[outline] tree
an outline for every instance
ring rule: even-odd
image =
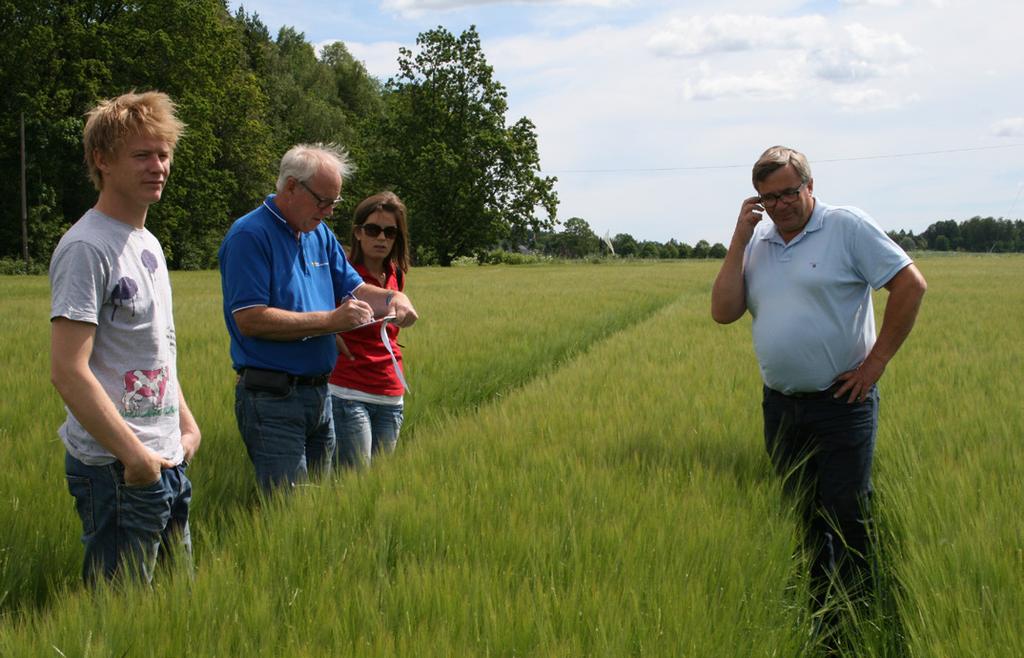
[[[379,180],[373,161],[379,157],[380,141],[376,131],[381,122],[384,108],[381,84],[367,72],[365,66],[351,55],[344,43],[338,41],[323,47],[320,56],[320,64],[332,80],[331,101],[340,111],[341,117],[333,138],[346,148],[357,167],[353,178],[345,183],[343,203],[335,211],[336,229],[342,238],[348,235],[352,214],[356,205],[363,199],[387,187],[387,180]]]
[[[706,240],[700,240],[695,245],[691,254],[691,258],[706,258],[709,256],[710,246]]]
[[[0,51],[0,86],[5,90],[0,96],[0,176],[6,197],[13,200],[20,196],[20,139],[18,126],[22,113],[25,118],[27,187],[30,222],[29,249],[31,258],[46,263],[61,233],[68,227],[65,215],[77,216],[95,200],[95,193],[84,175],[81,150],[82,111],[111,72],[103,59],[109,43],[95,34],[116,12],[116,7],[103,7],[104,3],[65,2],[30,0],[0,1],[0,37],[5,45]],[[20,254],[20,203],[9,203],[0,210],[0,256]]]
[[[727,248],[721,243],[716,243],[710,247],[708,251],[708,257],[710,258],[721,259],[725,257],[727,253]]]
[[[661,257],[660,246],[657,242],[649,241],[642,241],[638,246],[638,256],[647,259],[657,259]]]
[[[549,252],[565,258],[581,258],[599,251],[599,239],[584,219],[577,217],[573,217],[566,221],[562,231],[553,235],[548,247]]]
[[[921,235],[927,239],[929,248],[937,249],[937,239],[941,236],[947,237],[946,249],[957,249],[960,245],[960,228],[955,220],[949,220],[936,222],[929,226]]]
[[[99,100],[134,90],[164,90],[179,104],[179,116],[189,125],[176,151],[172,173],[162,201],[151,208],[146,225],[162,241],[171,268],[209,267],[215,260],[216,248],[231,218],[265,192],[271,169],[270,129],[265,122],[265,101],[253,75],[246,68],[239,27],[230,18],[221,0],[168,0],[158,3],[70,0],[9,0],[0,3],[0,34],[7,46],[0,50],[0,82],[6,93],[0,96],[0,154],[19,152],[6,123],[25,112],[28,154],[32,255],[45,263],[62,231],[94,202],[97,195],[85,175],[80,147],[84,113]],[[0,180],[19,180],[9,160],[0,156]],[[0,222],[0,245],[12,244],[3,233],[8,224],[6,214]]]
[[[621,233],[615,235],[612,239],[613,246],[616,254],[622,257],[627,257],[636,255],[638,247],[636,240],[629,234]]]
[[[541,177],[535,129],[530,119],[522,118],[510,126],[505,125],[506,92],[487,63],[474,26],[457,37],[441,27],[420,34],[417,39],[418,54],[402,47],[398,60],[400,75],[388,81],[385,90],[385,113],[380,131],[381,156],[374,164],[374,178],[390,182],[409,207],[411,240],[421,254],[434,254],[441,265],[449,265],[454,258],[482,250],[514,234],[554,227],[557,201],[553,177]],[[546,219],[537,215],[538,207],[546,213]]]

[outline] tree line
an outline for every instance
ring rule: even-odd
[[[646,240],[638,240],[628,233],[602,237],[596,234],[585,219],[574,216],[563,222],[560,231],[543,231],[531,236],[527,244],[500,244],[498,250],[507,253],[528,248],[531,252],[557,258],[575,259],[613,255],[619,257],[653,259],[724,258],[727,248],[721,243],[710,244],[704,239],[692,245],[672,239],[664,243]],[[482,259],[500,260],[501,256],[492,252]]]
[[[953,219],[935,222],[921,233],[915,236],[913,231],[899,231],[889,232],[890,237],[906,250],[925,249],[944,252],[951,251],[1002,253],[1017,252],[1024,252],[1024,221],[999,218],[976,216],[960,223]]]
[[[600,239],[581,217],[558,222],[557,178],[541,174],[535,126],[527,117],[507,121],[507,93],[487,62],[475,27],[456,35],[441,27],[419,34],[414,49],[401,47],[397,54],[398,74],[385,82],[372,77],[340,41],[316,51],[300,32],[284,26],[274,38],[255,13],[229,11],[226,0],[164,0],[155,3],[118,0],[0,0],[0,86],[0,174],[7,202],[0,206],[0,270],[22,256],[20,131],[23,120],[26,147],[27,251],[37,269],[44,268],[59,237],[95,201],[96,193],[83,172],[81,137],[85,112],[99,100],[132,90],[159,89],[174,98],[188,129],[178,148],[164,200],[152,207],[146,225],[161,240],[172,269],[214,268],[218,245],[231,222],[254,207],[273,188],[278,158],[297,142],[336,142],[348,149],[358,167],[330,224],[344,240],[355,203],[382,189],[394,190],[408,204],[414,263],[448,265],[456,258],[522,250],[563,258],[578,258],[607,253],[640,258],[724,257],[723,244],[642,241],[625,234]],[[975,239],[974,229],[898,235],[901,243],[934,249],[1021,250],[1019,221],[1010,237]]]

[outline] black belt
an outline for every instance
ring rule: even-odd
[[[826,389],[819,391],[785,393],[766,387],[771,393],[787,398],[801,400],[817,400],[830,398],[834,397],[835,392],[841,387],[841,382],[836,382]]]
[[[329,378],[329,374],[321,374],[323,375],[309,376],[298,376],[288,375],[292,384],[305,386],[323,386],[328,384]]]
[[[237,371],[240,377],[248,370],[279,374],[286,377],[290,385],[309,386],[323,386],[328,383],[330,374],[312,375],[293,375],[285,372],[263,369],[247,368],[242,367]]]

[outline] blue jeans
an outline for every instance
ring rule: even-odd
[[[191,483],[185,474],[185,464],[163,469],[159,480],[149,485],[128,487],[124,482],[124,466],[119,462],[98,466],[87,465],[66,453],[65,458],[66,479],[83,527],[82,541],[85,546],[83,580],[92,586],[101,576],[109,580],[119,573],[148,582],[152,581],[157,559],[164,561],[179,549],[184,551],[182,557],[190,566],[192,549],[188,520],[192,489]]]
[[[290,488],[307,480],[309,473],[324,475],[330,472],[335,440],[330,396],[326,384],[319,386],[293,384],[284,395],[246,389],[240,382],[236,387],[235,413],[240,432],[255,470],[257,482],[264,493],[269,493],[276,487],[286,485]]]
[[[350,467],[364,466],[369,464],[373,455],[379,452],[390,453],[395,450],[403,420],[403,405],[389,405],[368,403],[332,396],[334,424],[337,441],[336,463],[341,466]]]
[[[852,598],[871,592],[872,578],[869,559],[871,546],[871,471],[878,424],[879,394],[874,386],[863,402],[846,403],[846,398],[833,399],[829,392],[817,397],[801,398],[786,396],[765,387],[763,401],[765,444],[776,471],[783,478],[785,492],[795,496],[805,523],[805,547],[810,558],[812,603],[819,607],[823,605],[831,587],[839,583]]]

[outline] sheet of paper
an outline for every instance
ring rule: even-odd
[[[345,330],[346,332],[372,325],[377,323],[390,321],[396,319],[396,317],[393,313],[388,315],[379,317],[373,319],[368,322],[352,327],[349,329]]]

